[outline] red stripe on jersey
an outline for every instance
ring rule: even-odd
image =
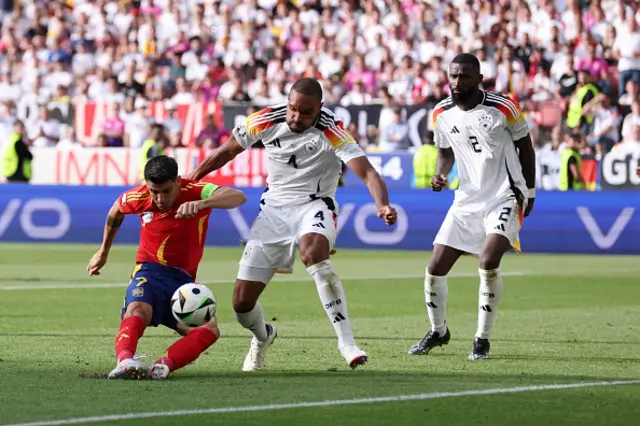
[[[337,148],[345,144],[350,143],[357,143],[353,137],[348,130],[345,129],[342,121],[336,121],[334,126],[329,127],[325,128],[323,132],[325,136],[332,146],[332,147]]]
[[[254,113],[247,117],[245,126],[249,135],[255,136],[266,130],[276,124],[276,122],[273,118],[268,115],[273,112],[273,108],[268,107]]]
[[[441,113],[445,111],[445,108],[441,107],[439,107],[435,109],[432,115],[432,128],[435,128],[436,122],[438,117]]]

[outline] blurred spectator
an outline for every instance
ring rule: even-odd
[[[230,137],[230,132],[224,129],[217,129],[213,115],[207,115],[204,127],[199,134],[196,140],[196,146],[207,148],[216,148],[226,141],[226,138]]]
[[[46,104],[40,104],[38,107],[38,117],[36,121],[32,122],[27,129],[28,138],[33,141],[33,146],[38,148],[47,147],[55,147],[60,137],[60,121],[50,118],[50,114]]]
[[[162,123],[167,132],[170,147],[178,147],[182,145],[182,141],[183,123],[177,115],[176,110],[176,105],[170,100],[165,102],[164,106],[168,116]]]
[[[19,120],[15,122],[12,134],[9,135],[9,139],[4,143],[2,162],[2,174],[6,181],[10,183],[28,183],[32,176],[31,161],[33,160],[33,156],[29,149],[26,138],[27,138],[24,124]]]
[[[587,135],[587,140],[590,146],[595,148],[596,154],[599,159],[603,153],[608,152],[619,139],[618,130],[620,121],[617,108],[613,107],[610,97],[606,94],[602,94],[589,102],[584,108],[585,114],[592,114],[594,117],[594,122],[593,129]]]
[[[382,152],[391,152],[395,151],[406,150],[410,144],[408,139],[409,127],[402,117],[402,110],[397,107],[393,111],[393,119],[391,122],[380,128],[380,140],[379,147]]]
[[[108,113],[108,117],[105,120],[102,126],[102,133],[100,136],[100,146],[120,147],[124,146],[125,123],[122,117],[120,109],[121,108],[119,103],[113,103]]]

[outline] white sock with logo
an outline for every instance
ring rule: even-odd
[[[314,280],[316,284],[318,293],[323,306],[338,338],[338,346],[342,347],[345,345],[354,343],[353,333],[347,311],[347,306],[344,289],[339,277],[332,267],[330,260],[325,260],[307,268],[308,272]]]
[[[479,295],[478,327],[475,337],[485,339],[490,339],[490,335],[502,296],[503,290],[503,283],[499,268],[498,269],[488,270],[479,269],[480,280]]]
[[[258,341],[262,342],[266,342],[268,338],[268,335],[262,309],[260,304],[257,302],[251,311],[244,313],[235,312],[235,316],[238,322],[245,328],[252,332]]]
[[[446,332],[446,323],[448,287],[447,276],[435,276],[430,274],[427,269],[424,284],[425,298],[425,302],[428,314],[431,324],[431,329],[443,336]]]

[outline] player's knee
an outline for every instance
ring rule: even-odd
[[[488,254],[484,255],[480,258],[479,265],[479,269],[483,270],[488,271],[494,270],[499,268],[501,259],[501,256],[492,255]]]
[[[128,305],[125,313],[123,319],[133,316],[137,316],[142,318],[146,326],[151,323],[152,315],[152,307],[148,303],[140,302],[133,302]]]
[[[251,286],[244,283],[237,283],[234,293],[232,302],[234,311],[238,313],[244,313],[249,312],[254,309],[256,304],[259,293],[257,295],[251,290]]]

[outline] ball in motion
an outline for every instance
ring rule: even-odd
[[[183,285],[174,292],[171,301],[171,307],[172,313],[178,322],[191,327],[197,327],[202,325],[209,321],[216,313],[216,300],[215,296],[211,290],[205,286],[200,284],[191,283]]]

